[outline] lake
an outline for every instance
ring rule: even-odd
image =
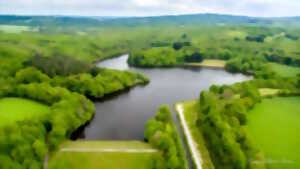
[[[109,99],[95,103],[96,111],[93,119],[89,125],[85,127],[81,135],[81,138],[89,140],[143,140],[144,138],[143,133],[145,129],[145,123],[154,116],[159,106],[163,104],[168,104],[173,110],[173,104],[179,101],[195,99],[199,97],[201,90],[207,90],[213,84],[221,85],[222,84],[231,84],[251,79],[251,77],[240,74],[234,74],[224,71],[226,70],[203,68],[155,68],[151,69],[135,68],[129,67],[127,63],[128,55],[124,55],[117,58],[110,59],[96,64],[100,67],[123,70],[127,70],[141,73],[145,75],[150,79],[150,83],[145,86],[138,86]],[[176,123],[177,120],[175,114],[173,114]]]

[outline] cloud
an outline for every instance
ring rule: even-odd
[[[0,0],[0,14],[6,14],[49,15],[84,15],[117,16],[144,16],[192,13],[219,13],[240,15],[261,16],[293,16],[297,15],[300,16],[300,0]]]

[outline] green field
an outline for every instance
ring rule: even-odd
[[[2,31],[6,33],[21,33],[26,31],[30,31],[34,32],[39,30],[37,28],[33,28],[28,26],[24,26],[10,25],[0,25],[0,31]]]
[[[208,67],[215,68],[225,68],[226,62],[226,61],[214,59],[206,59],[204,60],[200,63],[185,63],[185,65],[191,66],[195,66],[195,67],[199,66],[200,67],[206,67],[210,68]]]
[[[260,87],[259,92],[262,97],[273,96],[277,95],[280,91],[279,89],[265,88],[261,88]]]
[[[214,166],[210,157],[208,149],[206,147],[204,138],[202,134],[198,129],[196,125],[197,115],[197,111],[199,104],[196,102],[199,100],[193,100],[191,101],[187,101],[180,103],[183,106],[185,119],[193,137],[197,142],[197,147],[199,151],[200,153],[201,151],[202,165],[203,169],[214,169]]]
[[[269,169],[293,169],[300,168],[300,145],[299,147],[300,139],[300,111],[299,107],[300,103],[300,97],[293,97],[283,98],[277,97],[270,99],[263,99],[263,101],[255,106],[254,109],[249,112],[248,119],[248,124],[247,128],[252,139],[254,143],[258,148],[264,152],[265,158],[265,163]],[[262,161],[255,161],[260,163]]]
[[[55,168],[89,169],[153,169],[153,161],[155,157],[159,158],[160,156],[159,152],[145,153],[131,152],[131,153],[120,151],[126,149],[127,150],[137,150],[154,149],[148,144],[143,142],[137,141],[77,141],[73,142],[67,142],[62,145],[59,151],[54,154],[50,161],[49,167],[50,169]],[[116,150],[116,152],[101,152],[101,150]],[[82,152],[78,152],[78,150],[83,150]],[[62,163],[57,163],[58,160]],[[52,160],[55,163],[51,163]]]
[[[285,65],[274,63],[269,63],[269,66],[270,64],[272,70],[279,74],[280,76],[287,77],[294,77],[298,75],[299,73],[300,75],[300,68],[296,67],[293,67]]]
[[[11,124],[17,121],[21,121],[25,119],[28,119],[39,118],[43,116],[50,111],[49,107],[40,103],[31,100],[19,98],[2,98],[4,99],[0,99],[0,126]]]

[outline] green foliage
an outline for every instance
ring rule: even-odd
[[[0,128],[0,160],[1,158],[0,167],[3,168],[15,168],[19,169],[36,168],[42,168],[43,160],[45,155],[47,151],[46,141],[46,130],[43,125],[43,124],[37,121],[30,120],[28,121],[18,122],[18,125],[11,125]]]
[[[85,62],[77,60],[71,57],[61,56],[55,55],[51,57],[44,57],[38,54],[36,54],[36,55],[24,64],[29,65],[35,67],[40,70],[44,73],[51,77],[53,77],[57,75],[65,76],[75,74],[88,72],[90,70],[92,66]]]
[[[164,106],[160,107],[155,117],[151,120],[147,122],[146,129],[144,135],[145,135],[145,139],[149,141],[152,145],[162,151],[163,153],[164,162],[162,163],[158,162],[157,166],[162,169],[164,168],[175,169],[185,169],[187,168],[187,164],[183,147],[175,125],[172,118],[170,110],[168,106]]]
[[[31,67],[26,68],[21,70],[16,73],[15,79],[17,83],[27,84],[32,83],[48,83],[54,86],[58,86],[66,88],[71,91],[79,93],[88,97],[95,98],[99,99],[106,95],[113,93],[118,92],[136,85],[139,84],[144,84],[148,82],[148,79],[144,76],[140,74],[130,72],[126,72],[114,70],[102,69],[96,69],[95,76],[88,73],[84,73],[71,75],[67,76],[61,76],[57,75],[52,78],[49,77],[45,74],[35,68]]]
[[[162,48],[153,48],[149,50],[143,52],[141,51],[135,51],[131,53],[129,58],[128,61],[129,64],[134,66],[147,67],[166,67],[173,66],[177,65],[179,61],[178,61],[180,56],[178,54],[174,49],[166,47]]]
[[[209,91],[200,93],[200,108],[198,114],[197,124],[203,133],[207,143],[216,168],[232,168],[245,169],[249,167],[249,159],[255,158],[254,155],[258,153],[256,149],[250,144],[248,136],[246,132],[244,132],[244,127],[247,122],[246,111],[256,103],[260,101],[260,96],[256,87],[248,83],[243,83],[237,90],[226,86],[219,88],[216,86],[211,87]],[[238,98],[234,97],[239,93],[240,97]]]
[[[255,36],[247,36],[246,39],[248,41],[253,41],[263,43],[265,39],[265,35],[259,35]]]
[[[296,40],[294,41],[298,40],[298,37],[294,35],[290,34],[285,34],[286,38],[288,38],[292,40]]]
[[[190,46],[192,44],[189,42],[177,42],[173,43],[173,49],[178,50],[179,50],[184,47],[186,46]]]
[[[133,66],[144,67],[170,67],[180,65],[186,62],[201,62],[204,58],[204,54],[200,52],[196,49],[190,48],[182,49],[178,51],[168,47],[163,47],[159,48],[153,48],[143,51],[133,51],[130,55],[129,60],[128,58],[128,63]]]
[[[203,54],[196,52],[190,55],[185,55],[184,58],[185,62],[202,62],[203,60],[203,56],[204,58]]]

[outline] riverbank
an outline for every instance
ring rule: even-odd
[[[189,145],[188,144],[190,154],[193,158],[194,168],[199,169],[214,169],[214,167],[209,155],[209,151],[207,149],[205,145],[205,141],[203,137],[201,132],[197,129],[196,124],[196,119],[197,114],[195,109],[197,104],[196,100],[191,100],[193,101],[187,101],[175,104],[176,110],[182,127],[184,131],[185,137]]]

